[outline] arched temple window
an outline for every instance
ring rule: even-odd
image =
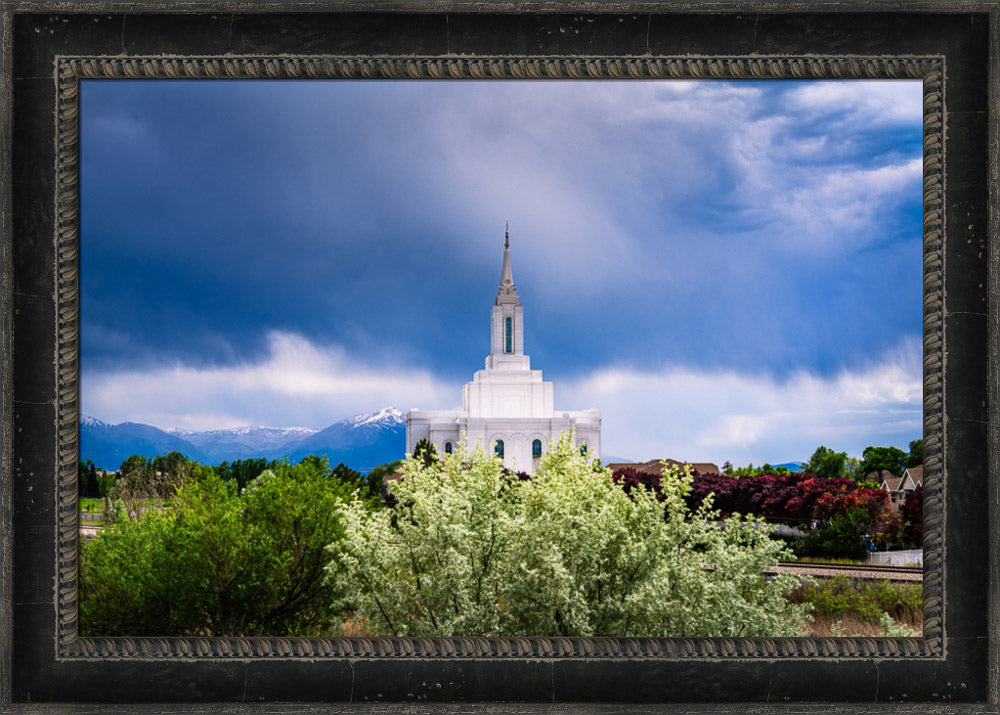
[[[512,344],[512,318],[508,316],[505,320],[505,353],[513,353]]]
[[[532,443],[532,457],[537,458],[541,457],[542,453],[542,443],[540,439],[535,439]]]
[[[446,442],[444,446],[444,450],[446,454],[452,454],[453,450],[453,446],[451,442],[449,441],[450,442]]]
[[[503,440],[497,440],[495,444],[495,454],[497,457],[504,458],[504,444]]]
[[[579,450],[580,455],[582,456],[586,456],[588,450],[587,445],[586,443],[581,443]]]

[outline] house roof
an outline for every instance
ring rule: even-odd
[[[911,491],[922,484],[922,464],[915,467],[907,468],[901,476],[892,475],[888,470],[882,470],[878,472],[868,473],[867,478],[873,481],[881,482],[882,488],[888,491]]]
[[[899,491],[904,480],[904,477],[889,476],[882,479],[882,488],[888,491]]]

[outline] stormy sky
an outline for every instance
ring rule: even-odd
[[[556,409],[602,409],[604,454],[638,460],[664,457],[741,464],[806,459],[819,444],[857,456],[868,444],[906,446],[921,435],[921,90],[920,81],[184,81],[82,81],[81,172],[82,413],[109,422],[138,421],[166,428],[214,429],[247,424],[323,427],[344,417],[385,407],[443,409],[460,406],[461,388],[489,351],[489,312],[500,277],[505,222],[509,221],[513,273],[525,312],[525,350],[555,388]]]

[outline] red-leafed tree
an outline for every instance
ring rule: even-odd
[[[829,478],[803,473],[769,474],[741,477],[707,473],[695,473],[690,492],[686,498],[689,508],[697,508],[709,494],[713,495],[714,507],[724,514],[754,514],[772,521],[810,526],[814,521],[824,522],[845,511],[858,509],[865,512],[870,521],[875,522],[889,509],[889,496],[882,490],[859,487],[857,483],[844,477]],[[628,467],[614,472],[614,480],[628,492],[639,486],[660,494],[660,476]]]
[[[918,485],[913,491],[908,494],[901,507],[900,512],[903,518],[904,532],[904,537],[914,545],[919,546],[922,542],[922,496],[923,492],[922,485]]]

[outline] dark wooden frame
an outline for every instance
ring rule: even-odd
[[[182,702],[241,703],[300,701],[317,705],[281,705],[282,711],[386,711],[385,701],[402,711],[446,710],[556,710],[632,711],[642,702],[644,711],[805,710],[982,712],[997,710],[998,452],[997,390],[1000,349],[997,129],[1000,2],[898,2],[727,3],[665,2],[574,3],[292,2],[277,3],[29,2],[3,0],[0,87],[3,166],[0,320],[0,525],[4,548],[0,560],[0,708],[18,712],[49,712],[54,700],[64,712],[107,711],[84,701],[176,703],[119,708],[132,713],[191,709]],[[77,82],[90,77],[315,77],[654,77],[805,78],[921,77],[924,82],[924,393],[926,501],[925,634],[920,639],[252,639],[79,639],[76,630],[77,325]],[[487,705],[499,701],[550,703],[545,706]],[[851,705],[786,705],[841,701]]]

